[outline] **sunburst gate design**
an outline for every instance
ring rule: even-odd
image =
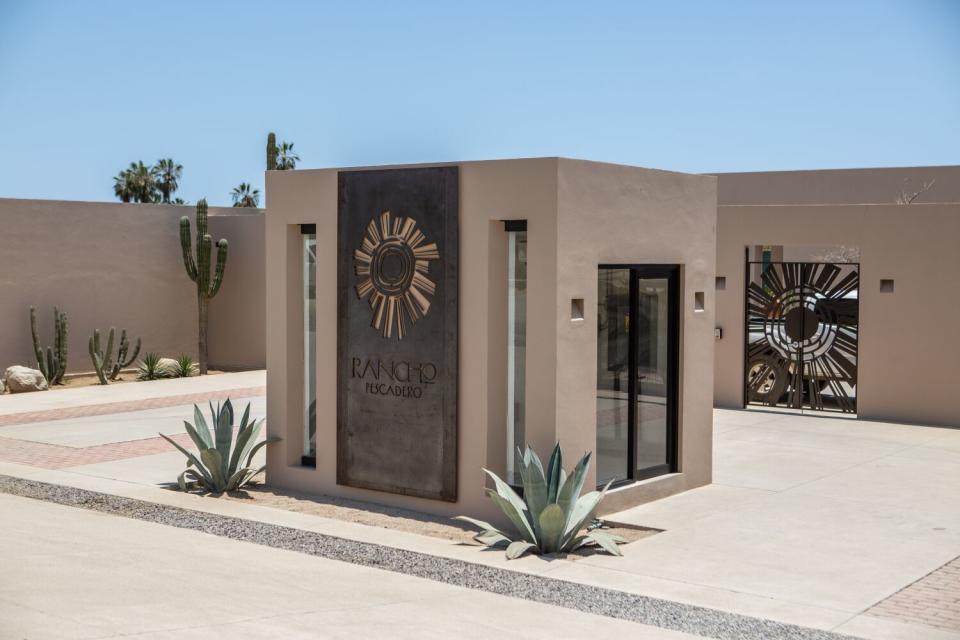
[[[805,406],[815,409],[836,409],[851,413],[856,411],[857,352],[858,336],[858,295],[859,277],[857,265],[817,263],[750,263],[750,267],[764,269],[759,282],[750,282],[747,292],[748,306],[747,386],[750,400],[772,405],[780,404],[799,408]]]
[[[355,274],[363,279],[354,287],[360,300],[368,297],[372,313],[371,326],[380,331],[384,338],[391,338],[395,333],[399,341],[407,334],[408,326],[426,315],[430,308],[429,296],[434,294],[437,285],[428,277],[430,261],[438,260],[440,256],[436,243],[425,243],[426,237],[417,227],[414,218],[398,216],[393,220],[389,210],[370,220],[361,247],[354,251]]]

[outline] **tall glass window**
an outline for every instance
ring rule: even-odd
[[[508,238],[507,315],[507,412],[506,420],[507,432],[507,482],[520,484],[519,474],[515,467],[515,450],[526,446],[525,425],[526,318],[527,264],[527,240],[526,221],[506,221],[505,226]]]
[[[609,481],[628,478],[629,452],[632,425],[631,421],[630,398],[632,387],[630,380],[630,345],[631,269],[610,269],[599,270],[598,323],[597,415],[596,436],[597,484],[605,484]]]
[[[303,454],[305,463],[315,463],[316,451],[316,235],[314,225],[301,225],[302,239],[303,322],[304,368],[303,372],[304,388],[304,439]]]

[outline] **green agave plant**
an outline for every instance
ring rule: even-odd
[[[138,365],[138,370],[137,379],[142,381],[174,377],[174,373],[169,364],[157,353],[148,351],[140,361]]]
[[[589,467],[590,453],[583,455],[568,477],[563,469],[560,443],[555,446],[545,473],[539,456],[528,446],[523,454],[517,448],[517,461],[523,485],[523,499],[493,472],[483,469],[495,483],[496,490],[487,489],[487,493],[512,523],[514,534],[503,531],[486,522],[463,516],[455,518],[472,524],[482,529],[473,539],[489,546],[506,546],[507,559],[517,559],[528,552],[543,554],[569,552],[588,545],[595,545],[614,555],[622,555],[617,545],[626,542],[624,538],[596,530],[581,532],[604,497],[610,483],[601,490],[580,495]]]
[[[242,487],[266,467],[255,468],[251,466],[254,455],[265,445],[280,438],[268,438],[260,443],[256,442],[265,419],[250,421],[250,403],[246,407],[236,432],[235,443],[233,435],[234,412],[231,401],[227,399],[223,406],[209,404],[214,427],[212,434],[199,408],[194,406],[195,426],[184,420],[187,432],[201,454],[199,458],[167,436],[159,434],[187,457],[187,468],[178,478],[178,485],[182,491],[201,486],[211,492],[217,494],[236,490]]]

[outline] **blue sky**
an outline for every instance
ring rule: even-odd
[[[214,204],[229,204],[229,190],[244,180],[262,189],[266,132],[295,142],[304,168],[369,164],[559,155],[694,172],[960,163],[960,0],[751,2],[336,2],[57,2],[0,0],[0,196],[112,201],[112,177],[131,161],[172,157],[185,166],[180,195],[191,202],[204,195]]]

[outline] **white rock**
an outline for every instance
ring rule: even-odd
[[[170,378],[175,377],[179,367],[177,360],[172,358],[165,357],[161,357],[158,361],[156,368],[156,378]]]
[[[4,380],[3,376],[0,376],[0,394],[3,394],[5,390]]]
[[[18,365],[16,366],[8,367],[4,373],[4,377],[11,393],[15,393],[48,390],[48,386],[47,381],[41,371],[27,367]]]

